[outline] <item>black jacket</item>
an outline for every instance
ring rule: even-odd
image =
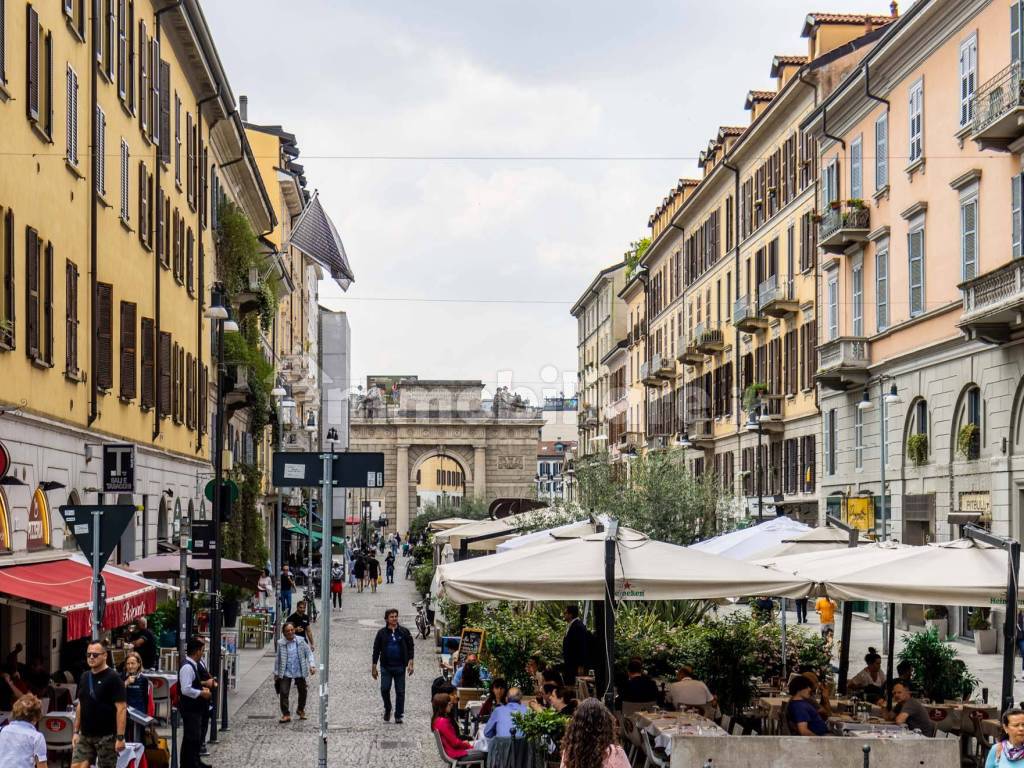
[[[587,666],[588,656],[589,632],[582,621],[578,618],[569,624],[567,631],[563,639],[563,659],[568,670],[575,676],[577,668]]]
[[[396,632],[401,640],[402,661],[400,665],[405,666],[414,659],[414,641],[412,635],[405,627],[398,625],[396,628]],[[380,629],[375,637],[372,654],[372,664],[377,665],[381,658],[386,641],[387,642],[389,630],[386,626]]]

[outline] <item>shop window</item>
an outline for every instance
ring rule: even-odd
[[[11,550],[10,517],[8,502],[2,489],[0,489],[0,552],[7,552]]]
[[[51,542],[50,513],[46,492],[41,488],[37,488],[33,494],[29,511],[27,548],[31,551],[49,547]]]

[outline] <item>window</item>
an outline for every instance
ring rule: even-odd
[[[25,253],[26,275],[26,325],[26,352],[29,358],[37,361],[40,357],[40,283],[41,241],[36,230],[30,227],[26,231],[26,249]]]
[[[879,247],[876,253],[875,260],[876,290],[876,329],[879,333],[889,327],[888,258],[888,247],[886,243],[885,247]]]
[[[863,157],[863,141],[861,136],[859,136],[851,142],[850,149],[850,197],[853,199],[861,199],[863,195],[862,173]]]
[[[97,354],[97,364],[96,377],[97,385],[101,390],[109,391],[113,386],[113,285],[98,282],[97,287],[97,327],[96,332]]]
[[[965,425],[974,425],[974,429],[968,448],[966,458],[973,460],[979,458],[980,454],[982,423],[982,408],[980,387],[973,387],[967,392],[966,405],[966,416]]]
[[[181,188],[181,109],[182,103],[180,98],[175,92],[174,101],[174,170],[175,182],[179,189]]]
[[[864,336],[863,315],[863,263],[859,262],[853,265],[851,277],[852,299],[852,336]]]
[[[148,127],[149,97],[149,74],[147,49],[148,51],[148,38],[145,21],[139,20],[138,42],[137,46],[139,67],[138,90],[138,111],[142,133],[146,135]]]
[[[875,190],[880,190],[888,186],[888,112],[884,112],[875,120]]]
[[[120,398],[127,401],[132,400],[136,397],[137,383],[136,369],[137,363],[137,309],[136,304],[127,302],[120,302],[120,337],[121,345],[120,368]]]
[[[117,84],[119,97],[123,103],[127,98],[127,85],[129,81],[128,64],[128,40],[127,35],[128,25],[127,0],[118,0],[117,25]]]
[[[828,208],[829,204],[839,199],[839,163],[837,158],[822,169],[821,206],[822,210]]]
[[[825,412],[824,425],[824,432],[825,470],[828,475],[835,475],[836,471],[836,413],[835,409],[831,409]]]
[[[927,436],[929,431],[928,426],[928,410],[927,401],[922,399],[916,402],[915,407],[914,425],[916,434]]]
[[[72,377],[78,376],[78,328],[79,324],[78,307],[78,284],[79,274],[77,265],[69,259],[66,263],[66,302],[65,334],[66,344],[65,367],[65,375]]]
[[[140,378],[141,382],[140,405],[143,410],[150,410],[155,404],[155,324],[152,318],[142,318],[140,331],[142,336],[139,341],[141,362]]]
[[[854,429],[855,451],[855,468],[859,470],[863,468],[864,439],[864,411],[855,404],[854,409]]]
[[[114,77],[115,42],[117,33],[117,20],[115,10],[115,0],[106,0],[106,23],[104,31],[104,53],[103,70],[108,80],[112,81]]]
[[[961,44],[959,55],[960,109],[960,126],[965,128],[973,119],[973,98],[977,84],[977,62],[978,56],[977,37],[973,36]]]
[[[128,223],[130,219],[130,205],[129,201],[130,187],[130,156],[129,147],[127,141],[122,138],[120,152],[120,171],[121,175],[120,196],[120,217],[123,222]]]
[[[26,73],[27,91],[26,108],[28,117],[39,131],[48,139],[52,134],[53,100],[52,53],[52,35],[40,25],[38,14],[30,4],[27,9],[27,58]]]
[[[105,175],[105,123],[106,117],[102,107],[96,106],[96,120],[94,148],[96,184],[96,190],[98,194],[102,196],[106,194]]]
[[[79,87],[77,73],[68,65],[66,76],[66,131],[67,135],[66,150],[66,158],[69,163],[77,167],[79,162],[78,143],[78,93]]]
[[[1022,53],[1022,43],[1024,43],[1024,39],[1021,34],[1021,23],[1024,18],[1024,3],[1020,0],[1012,0],[1010,7],[1010,28],[1011,50],[1011,62],[1018,62],[1023,58]]]
[[[977,228],[978,203],[977,196],[961,201],[960,211],[961,239],[961,279],[966,281],[975,277],[977,272],[978,235]]]
[[[909,95],[909,142],[908,155],[910,163],[914,163],[922,158],[923,154],[923,81],[919,81],[911,87]]]
[[[166,418],[171,414],[171,355],[171,333],[162,331],[159,334],[158,354],[156,361],[158,385],[157,397],[159,414],[161,419]]]
[[[915,317],[925,311],[924,285],[924,229],[922,225],[908,234],[909,287],[910,316]]]
[[[159,110],[159,141],[161,162],[166,166],[171,162],[170,112],[171,106],[170,81],[170,65],[164,61],[159,61],[159,90],[155,97],[155,104]]]
[[[836,271],[833,271],[829,274],[827,283],[828,309],[828,336],[829,340],[833,340],[839,337],[839,317],[838,294],[838,275]]]
[[[148,106],[150,110],[149,120],[149,137],[152,143],[160,145],[161,132],[160,134],[161,81],[160,41],[155,37],[149,41],[148,53],[150,58],[148,63],[150,90]]]

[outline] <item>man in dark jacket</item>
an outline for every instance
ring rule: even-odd
[[[414,670],[414,641],[410,632],[398,624],[398,610],[390,607],[385,613],[386,625],[379,630],[374,640],[371,673],[374,679],[380,678],[382,699],[384,703],[384,722],[389,721],[391,716],[391,687],[393,681],[395,690],[395,722],[399,724],[403,723],[405,694],[406,674],[412,675]],[[380,674],[378,674],[378,662],[380,662]]]
[[[566,606],[564,616],[568,626],[562,644],[564,667],[563,676],[565,684],[569,686],[573,685],[580,668],[585,668],[588,657],[588,649],[589,633],[579,614],[579,609],[576,604]]]

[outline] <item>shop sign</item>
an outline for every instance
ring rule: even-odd
[[[846,524],[862,532],[875,532],[875,510],[873,497],[852,496],[846,500],[847,514]]]
[[[0,441],[0,479],[6,476],[11,466],[11,459],[10,454],[5,445]]]
[[[103,449],[103,493],[126,493],[133,494],[135,490],[135,444],[104,444]]]
[[[965,513],[979,514],[982,521],[987,521],[991,519],[991,496],[989,491],[972,491],[970,492],[961,492],[959,498],[959,511]]]

